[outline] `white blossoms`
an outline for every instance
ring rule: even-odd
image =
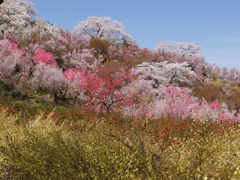
[[[125,39],[127,40],[131,40],[131,36],[125,33],[124,31],[124,27],[121,22],[115,21],[111,21],[111,18],[109,17],[89,17],[87,20],[83,21],[79,21],[79,24],[75,27],[75,31],[81,35],[85,36],[88,38],[101,38],[113,41],[117,41]]]
[[[171,52],[176,53],[182,56],[194,56],[202,52],[202,47],[197,45],[193,43],[180,42],[176,42],[172,43],[168,41],[162,41],[164,42],[160,42],[155,48],[155,50],[161,53]]]
[[[153,80],[157,81],[157,83],[165,85],[170,84],[171,84],[177,81],[180,82],[190,83],[189,79],[188,81],[188,77],[190,77],[195,76],[195,72],[191,70],[188,63],[187,62],[179,63],[169,63],[166,61],[162,62],[142,62],[144,63],[138,65],[136,70],[137,74],[139,74],[149,77]]]

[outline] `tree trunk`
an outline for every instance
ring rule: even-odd
[[[54,92],[54,102],[57,106],[58,105],[59,99],[56,92],[55,94]]]

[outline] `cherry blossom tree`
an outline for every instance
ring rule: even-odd
[[[20,39],[25,29],[32,21],[33,16],[37,14],[37,12],[34,7],[34,4],[30,2],[21,0],[6,0],[1,4],[0,9],[0,38],[3,38],[3,36],[14,32],[16,39]]]
[[[37,10],[35,8],[35,4],[31,2],[24,0],[5,0],[3,1],[7,3],[9,1],[15,2],[20,4],[20,5],[25,7],[26,9],[27,14],[28,14],[32,17],[36,16],[37,14]]]
[[[7,85],[11,85],[13,82],[13,75],[16,71],[16,68],[20,58],[21,58],[22,54],[23,54],[21,50],[19,50],[16,44],[11,42],[6,39],[2,40],[0,40],[0,61],[1,59],[0,68],[0,76],[1,82]]]
[[[193,43],[180,42],[176,42],[172,43],[168,41],[163,41],[165,42],[160,42],[154,49],[160,53],[164,53],[169,52],[176,53],[184,57],[185,56],[194,56],[202,52],[202,47]]]
[[[73,100],[73,104],[74,106],[77,102],[79,105],[83,105],[87,103],[88,101],[88,100],[87,96],[85,92],[88,82],[88,76],[86,71],[77,69],[69,69],[64,72],[64,77],[65,75],[68,85],[68,93]]]
[[[58,38],[60,35],[60,29],[57,27],[48,23],[48,22],[41,18],[34,21],[26,27],[22,33],[21,32],[21,36],[17,41],[20,46],[27,46],[32,43],[35,44],[41,44],[45,45],[45,42],[50,40],[53,39],[58,39]]]
[[[5,0],[3,4],[0,7],[0,38],[6,37],[10,40],[17,43],[20,46],[18,47],[27,46],[32,43],[37,43],[42,44],[46,41],[53,38],[57,38],[60,34],[59,28],[49,24],[49,23],[42,19],[35,19],[34,17],[37,13],[34,7],[34,4],[30,2],[22,0]]]
[[[154,49],[158,51],[159,53],[174,52],[174,45],[169,41],[162,41],[164,42],[160,42]]]
[[[33,88],[37,92],[39,89],[48,93],[54,98],[54,102],[58,105],[59,100],[63,100],[65,97],[67,93],[68,89],[68,85],[65,77],[62,70],[58,67],[56,62],[55,59],[52,54],[45,51],[45,50],[40,49],[35,52],[34,64],[35,62],[35,69],[37,69],[33,72],[33,76],[31,80]]]
[[[26,93],[30,93],[30,86],[31,86],[29,82],[31,74],[31,69],[32,69],[34,65],[33,61],[31,61],[33,55],[29,55],[25,49],[19,49],[17,45],[18,44],[13,43],[6,39],[3,40],[0,40],[0,75],[1,83],[4,87],[8,89],[9,93],[8,94],[13,97],[14,96],[19,97],[24,96],[29,94]]]
[[[91,49],[83,49],[81,50],[77,50],[79,51],[73,50],[75,51],[67,53],[63,55],[62,54],[62,59],[64,64],[63,67],[66,68],[73,68],[82,69],[91,70],[95,68],[100,64],[101,60],[102,59],[96,59],[93,54],[93,50]]]
[[[60,31],[60,35],[56,38],[52,38],[43,43],[44,45],[45,50],[52,53],[54,56],[58,65],[63,69],[66,70],[70,68],[91,68],[96,65],[98,61],[93,55],[94,51],[93,49],[89,49],[89,41],[81,36],[74,32],[73,33],[68,30],[64,30],[60,28],[59,31]]]
[[[53,67],[42,62],[36,65],[36,71],[34,71],[32,80],[31,80],[33,88],[34,88],[36,92],[39,90],[40,90],[44,91],[48,93],[54,98],[54,102],[58,105],[59,101],[64,99],[67,93],[68,89],[67,83],[62,71],[57,67]]]
[[[137,103],[126,108],[124,112],[126,115],[130,116],[135,115],[133,116],[155,119],[163,117],[171,117],[184,119],[189,118],[194,110],[198,108],[199,104],[197,98],[191,96],[191,91],[187,88],[181,88],[174,86],[170,85],[172,86],[161,86],[156,90],[153,89],[150,96],[144,101],[140,103]]]
[[[26,47],[22,47],[21,49],[23,53],[21,58],[19,59],[18,63],[18,67],[21,71],[21,74],[27,77],[31,78],[33,73],[34,72],[36,63],[38,61],[38,57],[36,56],[37,52],[43,51],[44,47],[38,44],[30,44],[30,45]],[[34,62],[35,60],[36,62]]]
[[[131,40],[131,36],[125,33],[124,31],[124,27],[120,22],[116,21],[111,21],[111,18],[109,17],[89,17],[87,20],[83,21],[79,21],[79,23],[76,27],[75,25],[75,31],[79,33],[81,35],[83,35],[89,38],[100,38],[109,40],[114,42],[118,41],[127,40]]]
[[[53,53],[54,54],[59,58],[62,55],[70,52],[70,53],[74,51],[79,51],[83,49],[87,49],[89,46],[89,41],[85,38],[79,35],[78,33],[69,31],[70,30],[65,30],[61,28],[59,28],[60,35],[55,39],[52,38],[45,43],[44,45],[48,51]]]
[[[132,41],[129,41],[124,44],[125,45],[119,46],[115,46],[113,45],[109,46],[108,51],[109,58],[116,60],[122,61],[126,61],[131,59],[135,59],[136,60],[140,58],[140,55],[141,49],[136,43]]]
[[[161,84],[165,84],[166,85],[171,84],[175,82],[189,83],[191,82],[187,79],[190,77],[194,77],[195,76],[195,72],[191,70],[188,63],[185,62],[181,63],[169,63],[166,61],[162,62],[142,62],[144,63],[138,65],[136,69],[136,73],[142,75],[146,77],[146,79],[152,80],[155,82],[153,86],[158,87],[160,83]]]
[[[147,101],[133,104],[124,108],[123,113],[127,116],[134,116],[140,118],[145,118],[156,119],[164,117],[170,117],[182,119],[186,119],[191,118],[199,121],[206,122],[220,122],[233,121],[240,122],[240,115],[236,116],[236,111],[230,111],[224,103],[221,104],[217,101],[209,103],[203,99],[199,99],[191,95],[192,91],[188,88],[182,88],[175,86],[162,86],[158,88],[158,92],[152,97],[147,99]],[[154,93],[150,94],[154,95]]]

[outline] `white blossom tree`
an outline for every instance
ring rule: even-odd
[[[37,14],[37,12],[34,7],[34,4],[30,2],[21,0],[6,0],[1,4],[0,9],[0,38],[1,38],[6,34],[13,32],[18,36],[17,38],[21,37],[22,32],[24,32],[26,26],[29,25],[32,20],[33,16]]]
[[[173,43],[172,43],[169,41],[162,41],[164,42],[160,42],[154,49],[160,53],[173,52],[174,52],[174,48]]]
[[[93,54],[93,50],[85,49],[83,49],[80,51],[73,50],[73,52],[64,54],[62,57],[62,59],[64,63],[64,68],[70,68],[85,69],[90,70],[96,68],[100,63],[102,59],[96,59]]]
[[[76,27],[75,25],[75,31],[79,33],[81,35],[83,35],[89,38],[100,38],[110,40],[116,42],[116,41],[127,40],[131,40],[131,36],[128,34],[124,32],[124,27],[120,22],[116,21],[111,21],[111,18],[109,17],[89,17],[87,20],[83,21],[79,21],[79,23]]]
[[[11,2],[9,1],[19,3],[20,5],[26,8],[26,10],[27,14],[31,16],[32,17],[36,16],[37,14],[37,10],[35,8],[35,4],[31,2],[23,0],[4,0],[4,2]]]
[[[23,32],[21,34],[21,39],[22,43],[27,43],[31,42],[35,43],[35,42],[39,43],[47,41],[51,39],[57,39],[60,35],[60,29],[57,27],[48,23],[48,22],[43,19],[40,18],[40,19],[35,20],[31,25],[27,26]]]
[[[40,43],[48,40],[53,38],[57,38],[60,34],[59,28],[50,24],[43,19],[33,19],[37,12],[34,7],[34,4],[30,2],[22,0],[5,0],[0,7],[0,39],[6,37],[12,41],[16,42],[19,46],[27,46],[32,43]]]
[[[202,47],[193,43],[180,42],[176,42],[172,43],[168,41],[162,41],[164,42],[160,42],[155,48],[155,50],[161,53],[171,52],[176,53],[182,56],[194,56],[202,52]]]
[[[191,70],[188,63],[187,62],[179,63],[169,63],[166,61],[162,62],[142,62],[144,63],[138,65],[136,70],[137,74],[144,75],[147,79],[152,80],[155,82],[154,86],[159,86],[159,84],[167,85],[176,82],[190,83],[189,79],[187,78],[195,76],[195,72]]]

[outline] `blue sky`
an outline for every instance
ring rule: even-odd
[[[125,27],[125,32],[132,35],[134,41],[141,47],[145,47],[152,49],[160,42],[166,40],[172,41],[194,43],[203,47],[203,52],[201,55],[205,57],[206,61],[221,67],[236,68],[240,69],[240,0],[70,0],[66,1],[60,0],[27,0],[36,4],[36,8],[38,12],[38,16],[45,19],[56,26],[60,26],[64,29],[73,30],[73,27],[77,25],[79,21],[86,20],[89,16],[110,17],[114,20],[121,22]]]

